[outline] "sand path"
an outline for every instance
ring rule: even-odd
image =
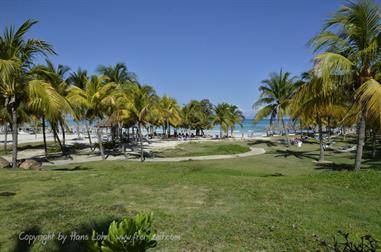
[[[155,158],[146,158],[145,161],[148,162],[171,162],[190,161],[213,160],[228,159],[248,157],[263,154],[266,152],[263,148],[255,148],[251,147],[249,152],[242,153],[238,154],[226,155],[217,155],[201,156],[179,157]],[[100,161],[102,159],[98,156],[92,156],[86,155],[88,156],[72,158],[72,160],[59,160],[53,161],[49,163],[44,163],[45,166],[56,165],[64,165],[74,163],[80,163],[96,161]],[[130,159],[126,160],[124,156],[110,156],[105,160],[117,160],[136,161],[140,161],[140,159]]]

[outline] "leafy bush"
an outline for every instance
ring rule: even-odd
[[[325,252],[333,251],[336,252],[375,252],[381,248],[378,241],[368,234],[361,237],[361,241],[350,241],[349,233],[345,233],[341,231],[337,231],[340,237],[345,238],[340,241],[333,235],[333,243],[331,244],[317,236],[315,236],[316,241],[319,242],[319,247],[318,251]]]
[[[89,246],[89,251],[108,252],[116,251],[120,252],[124,251],[143,252],[157,245],[156,237],[157,231],[152,228],[153,214],[151,213],[142,213],[137,215],[133,218],[125,218],[119,222],[113,221],[108,228],[108,234],[106,235],[98,234],[94,229],[93,232],[91,242]]]

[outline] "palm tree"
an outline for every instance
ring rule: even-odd
[[[133,83],[129,85],[128,92],[130,103],[130,108],[129,108],[131,115],[134,119],[132,119],[136,122],[138,130],[140,144],[141,154],[141,161],[144,162],[143,138],[141,129],[150,121],[152,110],[157,107],[158,99],[154,90],[151,86],[142,86],[137,83]]]
[[[360,0],[357,2],[349,2],[327,20],[321,32],[314,38],[310,42],[317,52],[324,51],[315,57],[316,65],[317,70],[323,79],[322,91],[330,90],[334,85],[345,86],[346,89],[352,91],[352,102],[359,108],[357,148],[354,167],[356,171],[360,170],[363,151],[363,147],[365,142],[366,118],[370,114],[381,119],[381,86],[376,77],[380,69],[381,48],[379,44],[381,33],[380,21],[381,17],[378,5],[374,1],[368,0]]]
[[[180,124],[181,117],[180,116],[180,108],[178,104],[177,103],[176,99],[173,98],[168,96],[163,96],[164,97],[161,97],[158,106],[159,104],[160,115],[162,119],[163,128],[165,132],[165,134],[168,138],[170,135],[170,126],[172,125],[176,127]]]
[[[68,86],[67,82],[65,80],[65,76],[71,68],[60,64],[56,68],[50,60],[46,60],[46,65],[38,65],[32,68],[32,73],[36,73],[37,78],[41,79],[51,84],[51,85],[58,93],[64,99],[66,99]],[[60,111],[62,112],[60,117],[58,117],[56,122],[51,122],[51,126],[60,125],[62,133],[62,143],[65,148],[65,141],[66,143],[65,134],[66,121],[65,119],[66,115],[64,111]],[[72,113],[75,119],[77,114]]]
[[[82,70],[81,68],[78,68],[76,72],[72,72],[66,80],[66,82],[70,85],[75,86],[79,88],[84,90],[86,87],[88,80],[88,75],[86,70]],[[77,106],[76,109],[76,117],[74,118],[76,122],[77,126],[77,133],[79,139],[80,137],[80,121],[82,121],[83,120],[85,116],[85,112],[81,106]],[[92,143],[90,133],[89,126],[86,122],[85,126],[89,140],[90,149],[92,149]]]
[[[25,39],[25,35],[37,21],[27,20],[16,30],[14,27],[6,27],[3,33],[0,37],[0,94],[4,97],[5,103],[4,105],[9,109],[11,115],[13,144],[12,148],[12,166],[17,167],[18,122],[17,119],[17,110],[25,97],[25,90],[29,82],[28,77],[28,70],[32,63],[33,57],[38,54],[54,54],[54,51],[51,45],[42,40],[33,38],[29,39]]]
[[[106,77],[100,77],[93,75],[90,80],[88,80],[84,89],[82,89],[76,86],[71,86],[68,91],[68,98],[69,102],[73,105],[74,109],[80,109],[85,111],[85,118],[91,122],[98,119],[97,129],[97,133],[98,141],[100,152],[102,159],[105,159],[105,155],[102,140],[100,125],[100,120],[103,119],[105,114],[110,112],[110,108],[112,108],[115,103],[115,91],[116,87],[115,83],[110,82],[105,84]],[[90,141],[91,137],[88,131],[89,141]]]
[[[220,126],[220,138],[222,138],[222,136],[223,132],[227,133],[228,131],[229,126],[231,125],[230,116],[230,105],[227,103],[219,103],[215,108],[215,113],[213,121],[213,124],[219,124]]]
[[[45,154],[45,158],[48,159],[48,154],[46,141],[45,128],[45,119],[48,119],[51,124],[54,133],[57,138],[63,154],[65,154],[65,151],[57,135],[56,128],[55,130],[56,124],[61,118],[63,113],[71,113],[73,112],[70,105],[66,99],[58,93],[56,89],[49,83],[48,83],[43,80],[36,79],[29,82],[27,88],[28,99],[27,103],[28,109],[36,115],[42,116],[43,137]]]
[[[120,84],[124,84],[128,82],[132,82],[136,81],[136,75],[133,73],[128,71],[127,68],[126,64],[122,63],[118,63],[114,66],[107,66],[101,65],[97,67],[97,70],[98,74],[108,77],[108,81]]]
[[[290,104],[290,110],[292,117],[299,120],[305,124],[314,125],[312,126],[318,125],[320,148],[319,162],[324,162],[324,148],[323,129],[323,125],[329,126],[325,121],[326,118],[338,118],[340,114],[345,114],[347,109],[343,104],[342,97],[337,99],[337,93],[340,93],[340,90],[330,90],[330,92],[322,92],[321,86],[323,80],[316,75],[312,69],[310,72],[304,73],[304,77],[302,82],[298,88]]]
[[[233,133],[235,125],[237,124],[241,126],[242,128],[242,123],[245,118],[242,112],[238,107],[239,106],[234,105],[230,105],[229,109],[230,123],[231,135],[233,138]]]
[[[295,77],[290,78],[290,73],[280,70],[279,74],[275,73],[271,73],[269,79],[261,81],[263,85],[259,86],[259,91],[261,92],[260,97],[253,105],[253,110],[261,106],[266,105],[257,111],[254,122],[255,124],[264,118],[270,116],[270,125],[272,125],[275,118],[281,121],[283,129],[285,134],[287,144],[289,147],[289,142],[287,130],[285,125],[284,118],[288,113],[289,105],[295,90],[297,86],[294,81]]]

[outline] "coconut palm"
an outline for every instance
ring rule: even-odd
[[[150,114],[151,114],[153,109],[157,108],[158,98],[154,89],[150,86],[143,86],[137,83],[131,83],[128,87],[128,93],[130,102],[130,106],[129,110],[131,114],[130,114],[133,119],[136,123],[139,137],[141,153],[141,161],[144,161],[143,138],[142,133],[142,127],[148,124],[151,118]]]
[[[37,78],[41,79],[49,83],[58,93],[64,99],[66,99],[67,93],[68,85],[65,79],[65,75],[67,74],[70,69],[69,67],[59,64],[56,68],[50,60],[46,60],[46,65],[38,65],[32,68],[31,72],[36,74]],[[62,143],[65,148],[65,128],[67,127],[65,119],[67,115],[63,110],[60,117],[57,118],[57,122],[51,122],[51,126],[55,125],[59,125],[61,129],[62,135]],[[75,119],[77,114],[72,113]],[[58,137],[57,141],[58,140],[60,142]]]
[[[128,71],[127,68],[126,64],[122,63],[118,63],[114,66],[107,66],[101,65],[97,67],[97,70],[98,74],[108,77],[108,81],[120,84],[124,84],[128,82],[132,82],[136,81],[136,76],[135,74]]]
[[[76,72],[72,72],[66,80],[66,82],[70,85],[75,86],[81,89],[85,89],[89,78],[86,70],[82,70],[81,68],[78,68]],[[77,133],[79,139],[80,137],[80,121],[82,121],[85,117],[85,112],[81,106],[77,106],[75,111],[76,113],[76,117],[74,118],[76,122],[77,126]],[[89,140],[90,147],[92,150],[92,143],[90,135],[89,126],[87,123],[85,125]]]
[[[165,134],[168,138],[170,135],[170,126],[172,125],[175,127],[179,125],[181,120],[180,113],[180,108],[178,104],[177,103],[176,99],[173,98],[168,96],[162,96],[158,104],[159,106],[160,116],[162,119],[163,129],[165,133]]]
[[[356,171],[360,171],[363,148],[365,141],[366,119],[368,113],[380,120],[381,116],[381,86],[376,77],[379,71],[380,67],[381,48],[380,44],[381,30],[380,23],[381,17],[378,5],[374,1],[368,0],[360,0],[357,2],[349,2],[338,10],[334,15],[327,20],[322,30],[311,42],[316,51],[322,52],[315,57],[317,71],[324,80],[322,88],[323,92],[329,90],[335,85],[341,85],[352,91],[352,101],[359,108],[357,148],[354,167]]]
[[[112,108],[115,104],[115,91],[116,87],[115,83],[110,82],[105,84],[107,77],[94,75],[88,80],[84,89],[82,89],[76,86],[71,86],[68,91],[68,99],[70,103],[75,109],[79,109],[85,111],[85,117],[88,121],[93,122],[94,120],[98,120],[97,127],[97,133],[98,141],[100,152],[102,159],[105,159],[105,155],[102,140],[100,125],[101,121],[106,114],[111,114]],[[90,141],[91,137],[88,131],[89,141]]]
[[[27,20],[16,30],[14,27],[6,27],[3,33],[0,37],[0,92],[5,101],[5,106],[9,110],[11,115],[13,144],[12,157],[12,166],[17,167],[18,122],[17,119],[17,109],[26,97],[26,92],[29,81],[28,72],[34,57],[38,54],[53,54],[54,52],[52,46],[45,42],[45,41],[33,38],[25,39],[25,35],[37,21]]]
[[[230,109],[230,105],[227,103],[220,103],[214,108],[215,114],[213,120],[213,125],[217,125],[216,124],[220,125],[220,138],[222,138],[222,136],[223,132],[228,133],[229,126],[231,125]]]
[[[258,122],[264,118],[270,116],[270,125],[274,124],[273,123],[274,119],[276,119],[282,123],[283,130],[285,134],[287,144],[289,147],[289,142],[288,135],[285,123],[284,118],[288,113],[290,102],[297,86],[295,83],[295,77],[290,77],[290,72],[284,72],[280,69],[280,73],[271,73],[270,78],[262,81],[262,84],[259,88],[260,94],[260,98],[253,104],[253,109],[263,106],[257,111],[255,116],[254,123]]]
[[[312,126],[318,125],[320,148],[319,162],[324,162],[324,148],[323,129],[323,125],[329,126],[327,119],[334,118],[343,119],[339,116],[345,114],[347,110],[343,103],[343,97],[337,97],[337,93],[341,93],[341,90],[330,90],[330,92],[323,92],[321,88],[323,79],[317,76],[313,70],[312,70],[304,74],[303,81],[294,96],[290,104],[290,110],[292,117],[298,119],[305,124],[314,125]]]
[[[233,134],[234,128],[236,124],[240,125],[242,128],[242,123],[245,118],[242,112],[238,107],[239,106],[233,105],[231,104],[229,108],[230,124],[231,136],[233,136]]]
[[[29,82],[27,88],[28,99],[27,103],[28,109],[36,115],[41,116],[42,120],[43,136],[45,155],[46,159],[48,158],[45,130],[45,119],[48,119],[52,127],[55,136],[56,136],[62,151],[65,155],[65,151],[58,137],[56,130],[56,123],[62,119],[62,113],[73,113],[70,105],[66,99],[58,93],[58,91],[49,83],[42,80],[36,79]]]

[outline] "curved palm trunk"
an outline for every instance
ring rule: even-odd
[[[46,128],[45,121],[45,117],[43,114],[42,119],[42,126],[43,136],[44,150],[44,154],[46,159],[48,159],[48,152],[46,138]]]
[[[232,126],[230,132],[231,130],[231,137],[233,137],[234,126],[233,128]]]
[[[91,137],[88,124],[86,124],[86,129],[89,141],[89,143],[91,151],[95,150],[93,149]]]
[[[284,119],[283,118],[281,119],[282,123],[283,129],[285,133],[286,143],[287,141],[287,146],[290,147],[290,143],[288,137],[288,133],[286,129]]]
[[[372,158],[375,158],[377,153],[376,144],[377,136],[375,131],[373,129],[372,134],[373,132],[372,137]]]
[[[6,122],[5,127],[5,132],[4,147],[4,153],[8,152],[7,151],[7,140],[8,130],[8,126]]]
[[[18,134],[17,114],[16,107],[14,102],[11,107],[12,119],[12,166],[13,168],[17,168],[17,156]]]
[[[318,117],[319,138],[320,146],[320,153],[319,160],[320,162],[324,161],[324,147],[323,138],[322,125],[320,117]]]
[[[77,138],[80,139],[80,124],[81,123],[77,122]]]
[[[354,168],[357,173],[360,170],[361,166],[362,157],[363,153],[363,148],[365,141],[365,137],[366,125],[364,112],[362,112],[359,124],[358,125],[358,131],[357,146],[355,160],[355,164]]]
[[[222,127],[222,125],[220,125],[220,139],[222,139],[223,132]]]
[[[105,156],[102,140],[101,131],[98,125],[97,127],[97,133],[98,141],[100,152],[102,159],[103,160],[105,160]]]
[[[60,121],[60,127],[62,131],[62,145],[65,147],[66,138],[65,133],[65,131],[62,121]]]
[[[144,160],[144,154],[143,145],[143,141],[141,129],[141,125],[142,124],[138,123],[138,132],[140,141],[141,157],[141,162],[145,161]]]
[[[64,146],[63,146],[61,141],[59,137],[57,132],[56,127],[52,126],[53,134],[54,134],[57,141],[60,147],[62,154],[66,156],[66,152]]]

